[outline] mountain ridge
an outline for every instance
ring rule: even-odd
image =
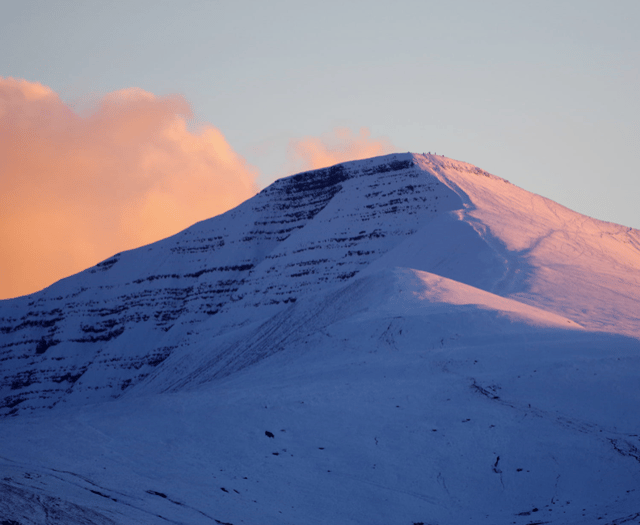
[[[637,521],[640,449],[636,415],[640,397],[640,232],[580,215],[470,165],[433,155],[395,154],[298,174],[278,181],[238,207],[159,242],[116,255],[37,294],[0,302],[0,520],[18,524],[211,523],[342,523],[354,525],[496,523],[575,525],[598,521],[612,525]]]
[[[372,159],[350,162],[281,179],[235,209],[197,224],[165,240],[116,255],[37,294],[0,303],[0,346],[3,362],[2,414],[15,413],[33,402],[35,407],[54,406],[59,400],[114,398],[146,377],[173,352],[199,338],[204,329],[211,337],[265,320],[301,298],[343,285],[362,272],[397,266],[428,272],[568,318],[590,330],[608,330],[640,338],[638,298],[640,293],[636,270],[640,268],[640,232],[589,219],[468,164],[432,155],[394,154]],[[614,241],[616,236],[629,240],[628,244]],[[606,265],[618,265],[617,272],[611,272]],[[37,363],[47,363],[48,375]]]

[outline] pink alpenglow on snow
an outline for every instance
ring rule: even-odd
[[[590,330],[604,330],[638,336],[640,323],[637,304],[640,293],[640,231],[584,216],[548,199],[531,193],[483,171],[467,163],[432,155],[414,155],[415,162],[422,168],[430,171],[461,197],[465,207],[455,212],[455,221],[470,226],[501,264],[501,271],[485,284],[488,291],[561,315]],[[449,251],[466,250],[462,236],[457,242],[459,247],[451,247]],[[479,176],[470,177],[469,172]]]
[[[415,312],[425,310],[449,313],[456,310],[460,307],[471,306],[481,310],[496,312],[510,320],[541,327],[546,327],[582,330],[581,326],[565,317],[510,299],[449,279],[433,274],[415,270],[405,269],[396,271],[397,278],[404,288],[410,291],[410,297],[405,300],[407,309]]]

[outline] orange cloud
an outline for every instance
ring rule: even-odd
[[[356,136],[349,128],[335,128],[331,133],[325,134],[320,138],[308,137],[298,140],[292,140],[289,144],[289,158],[292,165],[290,171],[297,172],[330,166],[342,162],[367,158],[392,153],[395,149],[387,138],[370,139],[371,132],[364,126]]]
[[[0,299],[36,291],[63,277],[84,269],[117,252],[155,241],[175,233],[198,221],[222,213],[255,194],[258,172],[233,151],[220,131],[210,125],[193,132],[188,129],[187,122],[192,116],[189,105],[182,96],[159,97],[135,87],[107,94],[98,101],[90,114],[78,115],[48,87],[24,80],[0,77],[0,263]]]

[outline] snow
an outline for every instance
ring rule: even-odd
[[[640,232],[590,219],[464,163],[430,155],[397,154],[283,179],[236,209],[155,244],[122,254],[33,296],[0,303],[0,374],[4,399],[15,402],[0,425],[0,518],[21,523],[208,523],[319,524],[634,523],[640,520],[640,443],[636,412],[640,401]],[[61,340],[38,355],[34,348],[42,336]]]
[[[471,168],[467,164],[431,156],[416,156],[418,164],[433,171],[442,180],[466,195],[465,209],[461,211],[462,220],[477,228],[480,236],[506,259],[508,269],[528,273],[525,280],[516,279],[517,285],[500,291],[502,295],[567,316],[587,328],[598,330],[606,330],[636,336],[640,335],[640,311],[637,306],[640,295],[640,231],[583,216],[547,199],[530,193],[493,176],[467,177],[464,170]]]

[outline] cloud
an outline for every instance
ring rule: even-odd
[[[130,88],[107,94],[96,101],[92,111],[78,114],[45,85],[24,80],[0,77],[0,263],[0,299],[36,291],[63,277],[84,269],[117,252],[152,242],[173,234],[196,222],[224,212],[256,193],[258,172],[233,151],[220,131],[208,124],[193,132],[187,125],[192,116],[189,104],[182,96],[159,97],[138,88]]]
[[[289,144],[289,158],[291,165],[291,171],[297,172],[330,166],[342,162],[367,158],[392,153],[395,148],[387,138],[371,139],[369,130],[363,127],[356,136],[349,128],[335,128],[332,132],[325,134],[320,138],[312,137],[307,137],[297,140],[291,140]]]

